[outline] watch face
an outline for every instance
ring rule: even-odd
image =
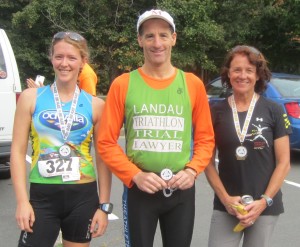
[[[267,201],[268,206],[271,206],[273,204],[273,200],[269,198]]]
[[[101,203],[101,208],[100,209],[106,213],[108,214],[112,213],[113,208],[113,204],[109,203],[103,203],[102,205]]]
[[[265,195],[260,196],[265,199],[268,206],[272,206],[273,202],[273,199]]]

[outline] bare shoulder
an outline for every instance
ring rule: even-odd
[[[93,96],[92,100],[92,104],[93,114],[95,117],[96,115],[100,117],[102,114],[104,108],[105,102],[105,101],[98,97]]]
[[[31,96],[36,95],[37,89],[38,88],[27,88],[23,90],[21,94],[21,97],[27,97]]]
[[[28,88],[24,90],[23,90],[18,100],[17,105],[17,111],[20,112],[27,112],[32,114],[35,108],[36,101],[37,95],[37,88]]]
[[[99,108],[103,108],[105,104],[105,101],[102,99],[98,97],[93,96],[92,101],[93,108],[94,107]]]
[[[36,101],[37,88],[28,88],[24,90],[23,90],[18,100],[18,102],[22,102],[33,103]]]

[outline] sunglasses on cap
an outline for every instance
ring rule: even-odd
[[[60,32],[56,33],[53,37],[53,38],[52,42],[56,40],[58,40],[62,39],[66,37],[70,38],[71,40],[79,42],[85,40],[84,37],[83,38],[80,34],[73,32]]]

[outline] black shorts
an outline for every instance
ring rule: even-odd
[[[79,184],[38,184],[32,183],[30,186],[30,202],[33,208],[35,215],[35,221],[33,227],[33,233],[29,233],[22,231],[19,241],[19,246],[26,247],[49,247],[53,247],[57,238],[57,237],[61,228],[63,240],[64,239],[71,242],[82,243],[91,242],[90,226],[94,215],[98,207],[99,204],[96,181],[91,183]]]
[[[131,188],[124,187],[123,200],[123,211],[124,227],[125,247],[152,247],[157,226],[159,221],[163,245],[165,247],[189,247],[191,243],[193,233],[195,212],[195,185],[186,190],[177,190],[169,197],[165,197],[162,191],[160,191],[154,194],[149,194],[138,189],[139,188],[135,185]]]

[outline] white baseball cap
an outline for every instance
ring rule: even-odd
[[[170,14],[165,11],[164,11],[157,9],[152,9],[152,10],[144,12],[139,18],[137,24],[137,32],[138,32],[141,25],[146,21],[150,19],[152,19],[156,18],[161,19],[169,23],[172,27],[175,33],[175,24],[173,19],[170,15]]]

